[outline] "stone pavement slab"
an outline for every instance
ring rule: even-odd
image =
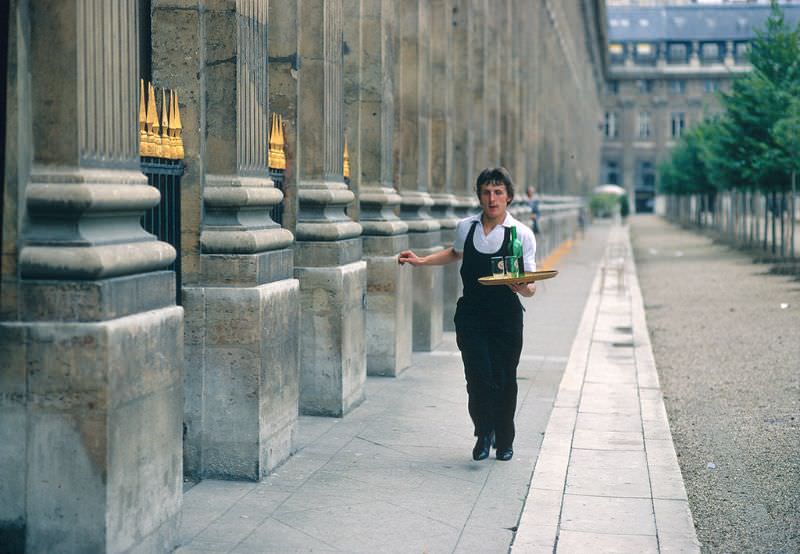
[[[670,431],[651,348],[635,267],[631,258],[627,227],[613,228],[603,265],[598,272],[573,345],[540,451],[529,494],[512,547],[514,553],[553,552],[700,552],[698,543]]]
[[[517,528],[544,433],[569,356],[570,350],[608,235],[608,227],[596,226],[558,262],[559,278],[541,283],[537,296],[525,302],[524,348],[518,373],[519,387],[515,454],[511,462],[499,462],[492,457],[480,462],[471,461],[472,427],[467,412],[463,368],[453,333],[447,333],[439,349],[429,353],[414,353],[411,367],[396,378],[368,377],[366,402],[343,418],[300,417],[297,453],[260,483],[202,481],[185,493],[180,552],[507,552]],[[569,451],[569,441],[560,446],[565,456]]]

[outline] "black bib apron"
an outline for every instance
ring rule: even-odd
[[[517,393],[516,372],[522,346],[523,309],[518,296],[508,286],[486,286],[479,283],[477,278],[491,275],[491,257],[507,255],[511,229],[506,228],[503,242],[497,253],[483,254],[474,247],[474,233],[479,221],[472,224],[466,239],[460,272],[463,285],[463,296],[459,299],[454,320],[456,329],[457,343],[462,355],[469,399],[468,407],[476,436],[488,435],[494,430],[498,449],[511,447],[514,439],[514,417]]]

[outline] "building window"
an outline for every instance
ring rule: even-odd
[[[669,87],[670,93],[676,95],[680,95],[685,93],[686,85],[686,81],[682,79],[677,79],[672,81],[671,79]]]
[[[680,138],[682,135],[685,128],[685,112],[672,112],[671,117],[671,137],[674,139]]]
[[[609,184],[618,185],[620,184],[619,173],[619,163],[615,160],[605,160],[603,164],[603,184]]]
[[[624,62],[625,56],[625,46],[621,43],[610,43],[608,49],[611,63],[620,63]]]
[[[608,94],[613,95],[615,95],[619,93],[619,82],[616,80],[610,80],[607,84],[607,90]]]
[[[637,43],[635,47],[636,62],[642,62],[646,63],[654,61],[655,59],[656,50],[653,44],[649,43]]]
[[[750,44],[747,42],[739,42],[735,44],[735,60],[738,62],[746,62],[749,54],[750,48]]]
[[[701,46],[701,57],[702,61],[707,63],[718,62],[720,59],[720,48],[718,43],[714,42],[710,42],[708,43],[703,43]]]
[[[648,94],[652,92],[653,88],[653,81],[648,79],[641,79],[636,81],[636,85],[639,92],[643,94]]]
[[[650,138],[652,133],[651,124],[651,115],[649,111],[640,111],[638,117],[638,124],[639,138]]]
[[[686,63],[688,60],[688,48],[687,44],[683,43],[671,43],[668,47],[668,61],[671,63]]]
[[[604,131],[605,137],[610,138],[618,138],[617,116],[616,112],[606,112],[604,122]]]
[[[713,93],[719,91],[719,85],[718,81],[711,79],[706,79],[704,82],[704,89],[706,93]]]

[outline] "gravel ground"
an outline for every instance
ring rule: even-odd
[[[655,216],[638,216],[631,219],[631,235],[654,352],[676,448],[698,534],[704,552],[800,552],[800,280],[767,274],[767,266],[753,264],[748,257],[701,235],[678,228]]]

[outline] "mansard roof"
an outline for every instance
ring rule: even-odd
[[[719,41],[724,40],[743,41],[755,38],[755,28],[762,28],[770,13],[770,5],[682,5],[678,6],[643,7],[639,6],[608,6],[608,22],[609,42],[642,41]],[[795,25],[800,19],[800,5],[782,5],[787,23]]]

